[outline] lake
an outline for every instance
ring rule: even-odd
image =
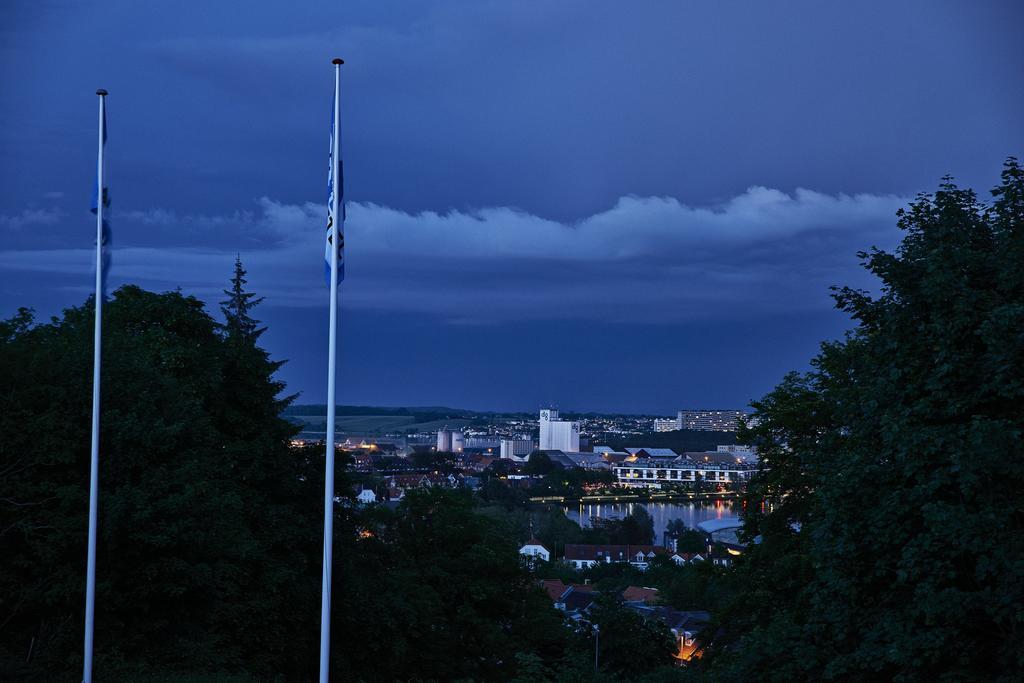
[[[589,526],[592,516],[608,519],[619,519],[631,513],[636,506],[641,506],[647,509],[654,521],[655,543],[661,544],[666,525],[673,519],[682,519],[689,528],[694,528],[703,521],[738,516],[739,512],[738,504],[735,513],[732,500],[715,500],[703,502],[645,502],[585,504],[561,506],[567,516],[582,526]]]

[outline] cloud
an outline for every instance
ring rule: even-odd
[[[43,209],[26,209],[15,215],[0,215],[0,230],[19,230],[32,225],[53,225],[59,222],[65,214],[61,210],[54,208],[47,208]]]
[[[831,231],[861,233],[865,228],[877,230],[891,224],[894,211],[906,201],[896,196],[855,195],[828,195],[799,188],[794,195],[762,187],[755,187],[715,208],[692,208],[671,197],[622,197],[612,208],[570,224],[552,221],[511,208],[487,208],[469,212],[452,211],[444,214],[429,212],[412,214],[374,205],[352,205],[349,222],[360,227],[360,237],[368,250],[392,254],[459,254],[468,258],[520,258],[562,261],[621,262],[644,260],[676,259],[682,250],[705,247],[718,248],[739,247]]]
[[[429,313],[456,324],[575,318],[639,321],[722,318],[822,309],[831,305],[826,289],[833,284],[867,284],[854,256],[858,249],[895,244],[894,213],[907,199],[888,195],[830,195],[800,188],[791,194],[764,187],[754,187],[714,207],[691,207],[671,197],[622,197],[610,208],[574,222],[555,221],[507,206],[461,211],[411,213],[373,204],[348,205],[346,279],[342,305],[395,313]],[[224,216],[182,215],[161,209],[118,213],[118,245],[130,240],[133,225],[201,228],[212,235],[240,225],[249,241],[231,245],[153,247],[126,245],[115,250],[112,283],[131,281],[150,287],[181,287],[200,296],[215,297],[228,278],[234,254],[241,251],[253,288],[277,306],[323,306],[326,296],[322,279],[324,207],[316,203],[288,204],[263,197],[254,211],[242,210]],[[89,248],[27,251],[0,251],[0,268],[12,271],[46,271],[86,275],[92,267]]]

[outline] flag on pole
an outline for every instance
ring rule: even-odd
[[[106,165],[104,159],[102,173],[104,188],[99,188],[100,180],[100,173],[98,169],[91,200],[90,210],[94,215],[98,212],[102,196],[103,215],[102,220],[101,262],[102,296],[106,295],[107,276],[111,260],[111,248],[112,236],[109,217],[110,199],[109,189],[107,185],[107,179]],[[105,106],[101,110],[101,140],[104,150],[107,140],[107,131],[105,111]]]
[[[338,258],[338,276],[337,280],[339,284],[343,281],[345,273],[344,262],[344,229],[345,211],[342,164],[340,157],[340,139],[338,143],[339,157],[336,163],[334,156],[334,133],[336,128],[340,131],[340,122],[336,126],[336,118],[340,115],[335,103],[332,108],[329,155],[327,218],[325,249],[325,276],[329,286],[331,279],[331,253],[333,237],[332,229],[334,224],[335,191],[338,192],[338,205],[341,216],[337,226],[338,242],[337,248]]]
[[[328,358],[327,418],[325,452],[324,511],[324,534],[322,580],[319,682],[325,683],[329,681],[331,596],[333,551],[333,524],[336,492],[334,472],[335,462],[335,438],[337,327],[339,284],[343,277],[343,232],[344,212],[340,144],[340,67],[344,62],[339,57],[331,61],[334,65],[335,85],[331,124],[328,187],[328,219],[325,258],[330,291]]]

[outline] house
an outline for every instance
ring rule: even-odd
[[[559,579],[545,579],[540,582],[541,586],[553,603],[558,601],[558,600],[565,592],[568,587]]]
[[[677,642],[678,651],[673,655],[680,665],[699,657],[707,635],[711,618],[710,613],[703,611],[679,611],[666,607],[656,607],[634,603],[627,603],[627,607],[641,615],[645,620],[656,619],[662,622],[669,628]]]
[[[663,547],[648,545],[609,545],[587,544],[566,544],[565,549],[564,559],[578,569],[591,567],[600,562],[627,562],[640,569],[647,569],[651,560],[659,556],[669,558],[669,551]]]
[[[463,469],[469,470],[477,472],[482,472],[492,465],[496,461],[500,459],[498,456],[488,453],[470,453],[464,454],[460,461],[463,465]]]
[[[732,566],[738,556],[742,554],[742,550],[732,544],[721,543],[717,543],[711,547],[710,557],[713,564],[719,566]]]
[[[539,582],[541,586],[551,600],[555,608],[570,613],[577,613],[588,608],[595,600],[598,592],[594,586],[588,583],[566,585],[559,579],[546,579]]]
[[[705,560],[705,556],[700,553],[676,552],[669,556],[671,560],[680,566],[697,562],[701,562]]]
[[[356,497],[358,502],[365,505],[375,503],[377,499],[375,492],[371,489],[363,488]]]
[[[567,589],[558,602],[555,603],[555,607],[563,611],[570,617],[577,621],[581,620],[594,604],[597,600],[597,591],[595,591],[593,586],[582,586],[578,584],[573,584]]]
[[[575,621],[582,620],[596,601],[598,593],[590,584],[571,584],[566,589],[553,603],[555,608],[565,612],[567,616]]]
[[[646,604],[655,604],[658,600],[658,589],[648,587],[628,586],[622,593],[623,602],[636,602]]]
[[[389,501],[397,501],[402,499],[407,491],[417,488],[429,486],[430,482],[426,474],[391,474],[385,480],[385,484],[387,488],[387,496]]]
[[[438,472],[434,472],[423,475],[426,479],[429,486],[445,487],[454,488],[458,486],[461,480],[461,474],[457,476],[454,474],[442,474]]]
[[[532,560],[539,559],[546,562],[550,560],[550,552],[540,541],[535,538],[531,538],[519,550],[520,555]]]
[[[353,468],[359,471],[368,471],[372,470],[374,465],[372,456],[366,452],[357,452],[352,455],[353,461]]]
[[[387,477],[387,481],[388,485],[400,489],[404,491],[416,488],[430,485],[430,481],[426,474],[394,474]]]

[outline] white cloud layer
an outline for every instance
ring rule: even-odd
[[[54,225],[58,223],[64,214],[61,210],[54,208],[44,208],[42,209],[26,209],[15,215],[0,215],[0,231],[17,231],[34,225],[43,226]]]
[[[668,197],[621,197],[612,208],[571,223],[554,221],[506,206],[463,211],[409,213],[373,204],[349,204],[347,226],[347,277],[342,305],[398,313],[429,313],[459,323],[492,323],[511,320],[576,318],[645,321],[744,317],[753,312],[766,314],[829,308],[828,285],[867,282],[856,263],[855,251],[875,245],[889,247],[897,241],[894,214],[906,198],[872,195],[829,195],[799,188],[793,194],[756,186],[716,207],[692,207]],[[232,246],[121,246],[115,249],[111,283],[136,282],[151,288],[180,287],[212,301],[227,280],[235,253],[240,250],[254,290],[267,297],[267,305],[322,306],[327,298],[322,278],[324,208],[318,204],[287,204],[262,197],[256,210],[220,215],[183,215],[162,209],[115,213],[115,245],[131,244],[132,235],[163,228],[174,234],[219,237],[237,232],[246,239]],[[0,268],[8,272],[44,272],[85,275],[90,272],[92,251],[88,249],[0,250]],[[1,219],[4,230],[52,220],[50,214],[28,212]]]

